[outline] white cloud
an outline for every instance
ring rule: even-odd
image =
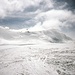
[[[40,1],[44,2],[45,5],[42,7],[47,8],[53,8],[54,6],[54,1],[52,0],[42,0]]]
[[[60,27],[64,27],[62,26],[67,27],[69,27],[71,25],[66,23],[72,22],[71,23],[74,21],[75,22],[74,18],[75,16],[71,11],[67,10],[58,10],[52,9],[54,10],[50,10],[46,12],[43,12],[39,14],[35,17],[35,20],[39,21],[37,22],[42,22],[42,26],[46,27],[47,28],[51,28],[49,29],[53,28],[58,29]]]
[[[59,20],[55,19],[51,19],[51,20],[44,21],[42,25],[43,28],[48,29],[61,29],[58,27],[62,24]]]
[[[25,0],[27,1],[26,4],[24,0],[0,0],[0,13],[1,11],[0,16],[1,18],[7,16],[9,14],[19,11],[23,11],[25,7],[29,6],[30,4],[30,2],[27,2],[30,0]],[[23,3],[23,1],[24,1],[24,2]],[[32,4],[32,3],[31,2],[31,4]]]
[[[38,20],[42,19],[47,20],[52,19],[65,20],[69,19],[71,17],[72,13],[71,11],[65,10],[58,10],[52,9],[54,10],[50,10],[46,12],[43,12],[39,14],[34,18]]]
[[[29,31],[41,31],[45,29],[41,26],[41,22],[40,22],[38,23],[33,27],[31,27],[30,26]]]
[[[46,5],[44,6],[49,7],[53,7],[53,3],[52,0],[0,0],[0,18],[2,18],[8,15],[9,14],[11,14],[17,12],[18,14],[18,11],[23,12],[25,9],[26,8],[30,6],[35,6],[33,7],[38,6],[39,6],[40,2],[45,2]]]

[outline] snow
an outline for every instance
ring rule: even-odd
[[[15,44],[16,42],[16,44],[20,43],[21,45],[21,43],[26,44],[30,43],[28,44],[32,43],[30,44],[34,43],[35,45],[37,40],[37,43],[40,43],[42,42],[45,43],[43,42],[47,43],[45,42],[49,43],[47,42],[51,43],[49,42],[54,43],[60,43],[68,41],[71,41],[72,39],[66,35],[61,32],[61,31],[54,29],[50,29],[46,30],[48,29],[44,30],[46,29],[40,30],[36,31],[38,30],[24,29],[16,30],[5,28],[0,27],[0,44]]]
[[[75,75],[75,43],[71,38],[64,34],[59,31],[55,30],[56,29],[43,30],[35,31],[30,29],[29,31],[29,29],[17,30],[13,30],[8,28],[4,28],[0,27],[0,75]]]
[[[75,63],[74,65],[75,61],[75,43],[73,42],[70,42],[66,43],[52,43],[36,44],[12,44],[0,45],[0,75],[75,75]]]

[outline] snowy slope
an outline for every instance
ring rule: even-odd
[[[33,45],[28,45],[22,44],[24,45],[20,44],[22,45],[0,45],[0,75],[75,75],[75,44],[71,42],[67,43],[60,43],[62,44],[56,43],[43,44]]]
[[[75,42],[72,41],[72,39],[61,32],[53,29],[47,30],[40,30],[38,31],[26,29],[16,30],[11,29],[7,28],[0,27],[0,75],[75,75]],[[65,43],[62,43],[63,42]]]
[[[29,44],[29,42],[31,43],[33,43],[31,42],[36,43],[36,39],[38,42],[51,42],[55,43],[64,42],[71,40],[72,39],[59,31],[52,29],[48,30],[34,31],[24,29],[22,30],[12,30],[5,28],[7,29],[3,28],[0,28],[0,43],[5,43],[3,42],[8,43],[9,43],[10,40],[10,43],[15,43],[16,40],[16,43],[23,43],[21,42],[26,43],[28,42]],[[4,39],[4,40],[3,41],[3,39]]]

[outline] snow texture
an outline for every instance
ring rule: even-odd
[[[34,44],[35,45],[31,44],[18,44],[0,45],[0,75],[75,75],[75,43],[73,42],[69,42],[67,43],[50,43]]]

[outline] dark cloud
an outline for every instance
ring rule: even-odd
[[[23,18],[19,17],[21,18],[17,17],[7,17],[3,19],[0,19],[0,25],[3,26],[7,26],[11,28],[22,28],[23,21],[24,22],[30,20],[30,18]]]
[[[34,12],[38,10],[39,6],[32,6],[32,5],[28,7],[23,11],[26,12]]]
[[[59,3],[59,5],[63,5],[65,3],[69,4],[65,7],[71,10],[74,10],[75,8],[75,0],[56,0],[57,3]]]

